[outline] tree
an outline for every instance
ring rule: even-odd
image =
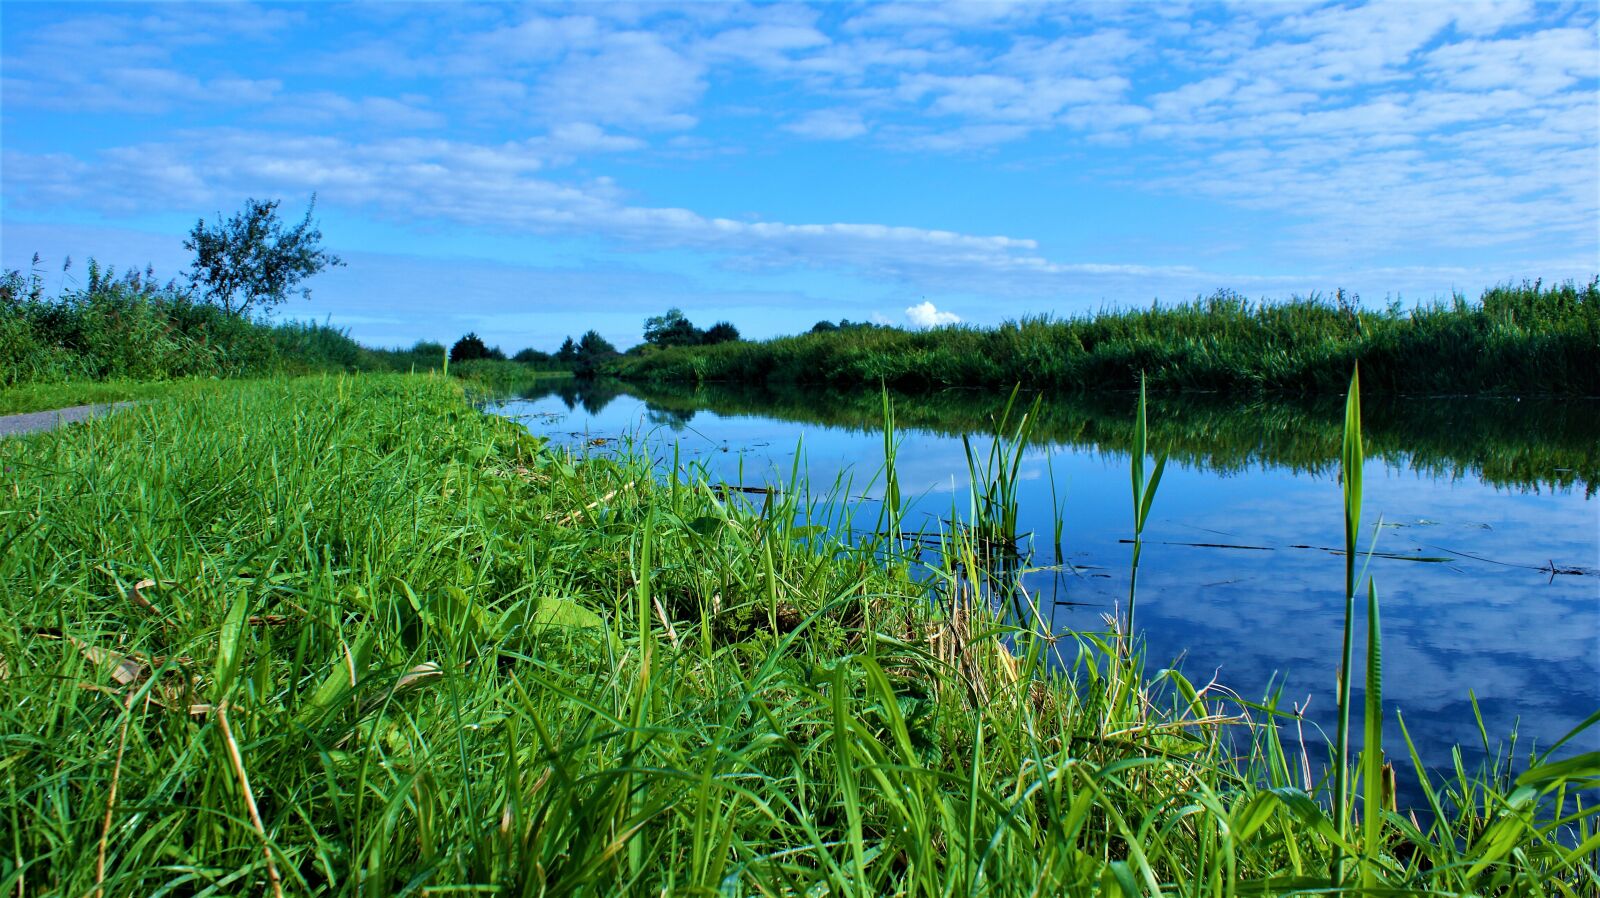
[[[513,361],[525,364],[536,365],[543,365],[551,363],[553,358],[550,354],[530,347],[520,350],[511,357]]]
[[[450,362],[461,362],[481,359],[504,358],[503,354],[497,349],[490,349],[475,332],[469,332],[453,345],[450,352]]]
[[[214,230],[201,218],[183,245],[195,254],[193,266],[186,274],[191,286],[207,301],[232,314],[247,316],[252,309],[266,309],[284,302],[299,283],[327,268],[345,265],[342,259],[321,247],[322,233],[312,219],[315,201],[314,193],[302,222],[287,229],[277,216],[278,201],[246,200],[245,209],[224,223],[219,214]],[[309,298],[309,289],[300,288],[301,295]]]
[[[556,359],[561,362],[570,364],[576,361],[578,357],[578,347],[574,340],[568,335],[556,353]]]
[[[578,354],[581,359],[592,359],[617,354],[616,347],[604,338],[594,330],[589,330],[581,338],[578,345]]]
[[[595,331],[591,329],[580,338],[577,348],[577,356],[574,372],[581,377],[591,377],[598,372],[600,362],[618,355],[616,347]]]
[[[671,308],[663,315],[646,318],[644,329],[644,337],[647,342],[662,347],[699,345],[702,341],[704,334],[677,308]]]
[[[740,334],[736,327],[729,322],[723,321],[715,324],[703,332],[702,343],[706,345],[712,345],[720,343],[736,341],[740,340]]]

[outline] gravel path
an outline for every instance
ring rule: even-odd
[[[85,405],[47,411],[0,416],[0,438],[51,430],[62,425],[84,421],[135,404],[131,402],[116,402],[118,403]]]

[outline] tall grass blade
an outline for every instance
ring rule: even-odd
[[[1368,628],[1365,678],[1363,766],[1363,830],[1362,849],[1366,856],[1362,868],[1362,887],[1369,891],[1379,886],[1379,856],[1382,850],[1383,813],[1386,803],[1383,796],[1384,772],[1382,686],[1382,654],[1378,599],[1375,585],[1369,577],[1368,584],[1367,620]]]
[[[1349,781],[1350,703],[1351,666],[1353,658],[1353,627],[1356,574],[1356,552],[1361,517],[1363,453],[1361,435],[1359,366],[1353,371],[1347,395],[1341,456],[1341,478],[1344,519],[1345,577],[1344,611],[1341,654],[1337,671],[1337,701],[1336,756],[1334,760],[1334,793],[1332,797],[1335,825],[1343,841],[1349,841],[1350,787]],[[1342,884],[1344,875],[1344,859],[1342,849],[1336,848],[1332,860],[1332,879],[1336,886]]]

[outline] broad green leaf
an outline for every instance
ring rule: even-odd
[[[218,653],[216,659],[213,693],[215,700],[221,701],[232,688],[243,651],[243,643],[246,635],[245,626],[248,610],[248,593],[240,589],[223,621],[219,634]]]

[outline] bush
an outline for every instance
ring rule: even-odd
[[[485,359],[496,359],[503,360],[505,356],[498,347],[490,348],[473,332],[464,336],[454,344],[450,352],[450,362],[462,362]]]
[[[150,271],[119,274],[89,262],[86,287],[49,299],[43,296],[37,275],[11,271],[0,277],[0,386],[84,380],[126,379],[148,381],[190,377],[232,377],[291,371],[353,370],[362,366],[364,350],[344,331],[325,324],[290,322],[275,325],[227,312],[218,306],[198,301],[175,284],[157,285]]]
[[[701,342],[705,345],[712,345],[740,340],[740,334],[736,327],[727,321],[716,323],[705,331]]]

